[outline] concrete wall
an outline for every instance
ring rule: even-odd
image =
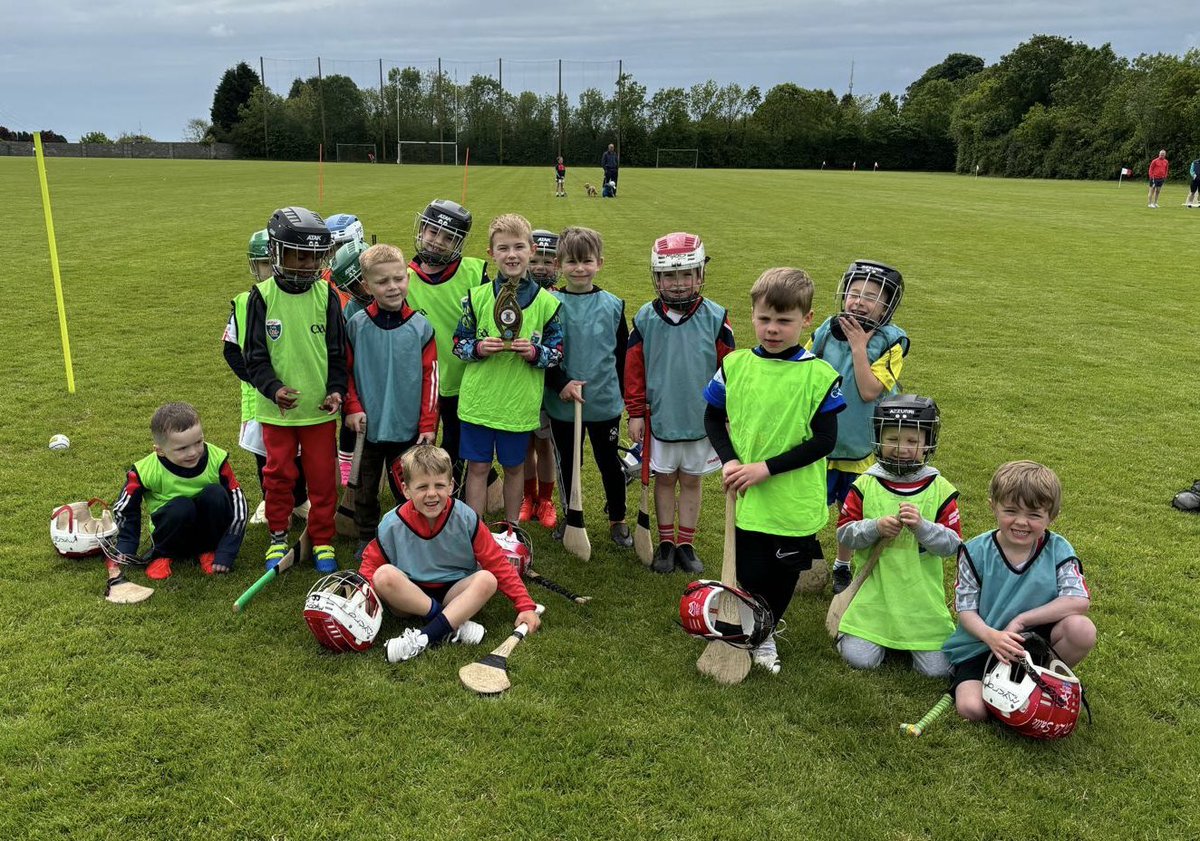
[[[235,159],[235,148],[232,144],[218,143],[208,145],[196,143],[159,143],[111,144],[43,143],[46,157],[174,159]],[[34,143],[28,142],[0,141],[0,156],[34,156]]]

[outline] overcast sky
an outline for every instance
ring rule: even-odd
[[[432,67],[440,56],[464,83],[472,73],[495,71],[497,57],[504,59],[505,88],[555,92],[558,66],[534,59],[564,59],[564,88],[571,92],[586,86],[612,86],[616,60],[650,91],[712,80],[768,89],[782,81],[845,92],[854,62],[854,93],[898,92],[952,51],[976,54],[990,64],[1035,33],[1062,35],[1095,46],[1108,42],[1123,56],[1160,52],[1180,54],[1200,46],[1200,0],[1164,0],[1151,6],[1106,0],[1059,2],[1055,0],[847,0],[775,2],[760,0],[597,0],[589,5],[523,0],[426,0],[420,4],[380,0],[25,0],[0,0],[0,124],[15,130],[54,129],[73,141],[86,131],[142,132],[160,140],[179,140],[190,117],[208,118],[214,90],[224,71],[243,59],[257,69],[259,56],[267,56],[267,84],[285,92],[293,77],[315,75],[318,54],[324,72],[349,74],[361,85],[378,85],[378,63]]]

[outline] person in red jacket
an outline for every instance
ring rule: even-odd
[[[1166,156],[1166,150],[1160,150],[1157,157],[1151,161],[1148,171],[1149,182],[1148,207],[1157,209],[1160,190],[1169,173],[1169,162]]]

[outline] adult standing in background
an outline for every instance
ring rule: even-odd
[[[1166,150],[1160,150],[1157,157],[1149,165],[1148,174],[1150,185],[1148,197],[1148,207],[1157,209],[1160,190],[1169,173],[1169,163],[1166,156]]]
[[[1185,206],[1190,207],[1200,207],[1200,158],[1192,161],[1189,170],[1189,174],[1191,178],[1188,197]]]
[[[604,171],[604,184],[611,182],[615,185],[618,179],[618,173],[619,163],[617,154],[613,143],[609,143],[607,151],[603,154],[601,163]]]

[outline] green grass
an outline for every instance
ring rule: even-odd
[[[67,395],[34,162],[0,157],[10,267],[0,325],[8,342],[0,446],[0,546],[5,656],[0,659],[0,838],[832,838],[845,839],[1196,838],[1197,620],[1200,520],[1169,509],[1170,496],[1200,474],[1195,458],[1196,210],[1182,210],[1177,186],[1157,211],[1146,209],[1143,186],[898,174],[625,170],[618,201],[584,199],[576,171],[568,200],[554,199],[549,169],[472,169],[468,202],[478,222],[467,252],[482,256],[488,218],[515,209],[539,226],[592,225],[607,238],[601,284],[627,299],[629,315],[651,295],[646,255],[655,234],[697,229],[713,255],[706,293],[729,308],[740,344],[752,345],[747,288],[766,266],[801,265],[817,282],[816,319],[830,315],[836,279],[854,257],[878,258],[902,268],[908,289],[897,319],[913,339],[903,384],[938,400],[945,423],[936,463],[960,490],[966,535],[990,528],[985,487],[995,466],[1014,457],[1043,460],[1062,475],[1066,502],[1056,527],[1077,547],[1093,590],[1099,647],[1080,669],[1097,719],[1063,744],[1037,744],[947,716],[918,741],[899,737],[897,723],[917,720],[942,691],[898,662],[866,675],[843,666],[822,629],[826,598],[799,597],[790,608],[781,677],[755,672],[740,688],[718,688],[695,673],[699,645],[672,624],[684,578],[654,576],[606,543],[594,467],[584,470],[595,554],[590,564],[569,558],[535,525],[538,569],[596,599],[582,608],[534,588],[548,607],[544,629],[512,656],[513,690],[501,700],[476,699],[460,688],[455,671],[483,649],[443,648],[406,665],[388,666],[379,654],[333,657],[320,652],[301,620],[302,599],[316,573],[301,569],[269,588],[238,618],[229,605],[260,572],[265,532],[252,527],[235,574],[210,581],[186,564],[144,605],[121,609],[102,600],[102,564],[58,559],[46,535],[49,510],[67,500],[117,494],[123,468],[148,451],[148,417],[162,401],[185,399],[199,407],[209,439],[229,449],[253,505],[258,498],[251,457],[236,448],[238,389],[219,352],[228,299],[248,285],[244,242],[280,204],[359,214],[369,231],[410,251],[413,215],[431,196],[461,197],[460,169],[328,166],[320,205],[315,165],[269,163],[52,160],[49,165],[78,391]],[[714,478],[707,483],[698,550],[715,573],[721,552],[722,500]],[[511,605],[499,598],[481,614],[494,647],[511,621]],[[72,437],[71,450],[52,454],[45,443],[59,431]]]

